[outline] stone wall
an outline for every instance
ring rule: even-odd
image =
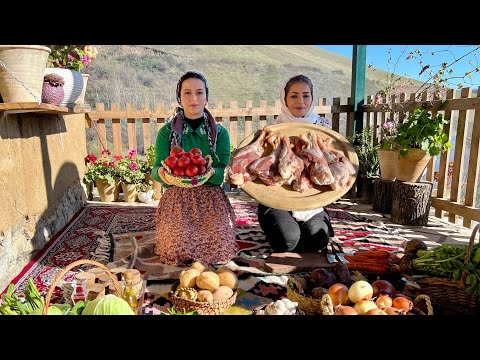
[[[84,160],[86,153],[85,114],[63,115],[35,113],[0,115],[0,293],[33,257],[40,250],[58,233],[86,203],[85,187],[81,182],[85,169]]]

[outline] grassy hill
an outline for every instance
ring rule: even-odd
[[[333,97],[341,97],[342,104],[346,103],[351,91],[351,59],[310,45],[117,45],[98,45],[98,57],[87,72],[91,75],[85,100],[92,105],[98,102],[104,102],[108,107],[111,102],[153,103],[160,101],[170,104],[175,101],[175,87],[179,77],[187,70],[196,70],[201,72],[208,78],[210,89],[210,104],[214,105],[220,99],[227,108],[229,100],[237,100],[239,106],[243,106],[246,100],[252,100],[254,106],[258,106],[260,100],[267,100],[272,106],[274,100],[279,98],[281,88],[289,77],[302,73],[310,77],[315,85],[315,98],[326,97],[327,103],[331,103]],[[375,94],[387,80],[387,73],[374,68],[367,69],[366,95]]]

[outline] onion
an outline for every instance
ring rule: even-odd
[[[402,297],[406,298],[410,300],[412,300],[411,297],[408,296],[400,292],[396,292],[394,296],[393,297],[393,298]]]
[[[334,313],[336,315],[358,315],[358,312],[353,307],[349,306],[340,305],[336,307]]]
[[[376,300],[375,302],[377,306],[381,309],[383,309],[386,307],[391,307],[392,305],[392,299],[390,296],[383,294],[385,295],[379,295]]]
[[[354,309],[359,313],[357,314],[362,315],[366,314],[369,310],[377,308],[376,304],[371,300],[361,300],[356,303],[355,302]]]
[[[395,287],[389,282],[385,280],[375,280],[371,285],[373,289],[373,297],[375,297],[381,294],[385,294],[389,296],[389,297],[393,297],[395,293]]]
[[[373,288],[368,282],[361,280],[354,282],[350,287],[348,291],[348,296],[350,300],[354,303],[356,303],[361,300],[369,300],[372,298],[373,294]]]
[[[404,297],[403,297],[400,296],[393,299],[392,306],[398,309],[402,309],[406,311],[406,312],[410,311],[413,307],[413,302],[410,300]]]
[[[373,308],[365,313],[364,315],[388,315],[384,310],[377,308]]]
[[[396,307],[385,307],[383,310],[389,315],[404,315],[406,314],[405,310],[394,308]]]
[[[347,305],[349,301],[348,292],[348,287],[345,285],[341,283],[334,283],[328,290],[328,294],[330,297],[333,305],[335,306],[340,304],[343,305]]]

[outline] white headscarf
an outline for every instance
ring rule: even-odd
[[[285,90],[286,86],[290,80],[290,78],[282,88],[280,100],[281,102],[281,111],[276,119],[276,123],[301,122],[316,124],[324,126],[330,126],[331,122],[327,119],[318,115],[319,114],[314,113],[314,109],[313,92],[312,95],[312,101],[310,107],[307,112],[303,117],[296,117],[291,113],[286,104],[285,97],[286,97]]]
[[[300,122],[316,124],[324,126],[330,126],[331,122],[327,119],[318,115],[319,114],[314,113],[314,109],[313,92],[312,95],[312,101],[310,107],[307,112],[303,117],[295,117],[290,111],[286,105],[285,97],[285,89],[289,79],[282,88],[280,102],[281,100],[281,112],[276,120],[277,123]],[[323,211],[324,207],[305,211],[292,211],[292,216],[298,221],[307,221],[315,215]]]

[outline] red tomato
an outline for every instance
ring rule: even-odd
[[[192,157],[191,160],[194,165],[201,166],[205,166],[206,164],[206,162],[204,158],[200,155],[196,155]]]
[[[184,176],[185,174],[185,170],[179,167],[178,167],[173,170],[173,174],[177,176]]]
[[[205,166],[199,166],[198,169],[198,174],[203,174],[207,171],[206,170]]]
[[[186,168],[185,173],[187,176],[192,177],[198,174],[199,172],[199,170],[197,166],[193,165],[190,165]]]
[[[171,156],[174,156],[178,158],[183,155],[185,151],[184,151],[182,147],[178,146],[175,146],[171,148],[170,153]]]
[[[178,159],[177,166],[183,169],[186,169],[191,163],[191,159],[185,156],[182,156]]]
[[[183,156],[189,157],[187,158],[192,158],[193,154],[190,152],[185,152],[184,151]]]
[[[177,166],[178,160],[175,156],[168,156],[165,160],[165,164],[172,170]]]
[[[190,151],[190,153],[194,154],[192,155],[197,155],[202,156],[202,151],[198,148],[192,148]]]

